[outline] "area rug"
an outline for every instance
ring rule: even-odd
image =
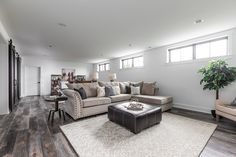
[[[62,131],[74,149],[80,157],[198,157],[216,128],[217,125],[176,115],[169,113],[163,113],[162,119],[161,123],[145,130],[138,134],[134,134],[119,125],[109,121],[106,115],[99,116],[78,121],[67,125],[61,126]]]

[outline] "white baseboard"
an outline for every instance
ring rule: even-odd
[[[208,108],[204,108],[197,106],[188,105],[188,104],[175,103],[174,102],[173,107],[178,108],[189,110],[200,112],[207,113],[211,113],[211,110],[213,109]]]

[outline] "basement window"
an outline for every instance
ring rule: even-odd
[[[109,71],[110,69],[110,64],[108,63],[104,63],[102,64],[98,64],[97,66],[97,70],[98,72],[103,71]]]
[[[219,38],[202,42],[180,47],[169,49],[167,53],[167,62],[170,63],[187,61],[208,58],[224,56],[227,56],[228,54],[228,37],[222,37],[224,38]]]
[[[123,69],[135,68],[139,67],[143,67],[144,63],[143,65],[143,56],[136,56],[138,57],[134,57],[123,59],[122,58],[120,65],[121,65],[120,68]]]

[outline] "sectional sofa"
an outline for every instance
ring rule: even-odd
[[[139,82],[141,88],[140,90],[140,94],[138,95],[132,95],[127,91],[129,86],[132,85],[132,82],[95,82],[91,83],[86,83],[68,84],[68,89],[66,89],[62,92],[68,97],[68,99],[63,107],[65,111],[66,112],[75,120],[85,117],[107,112],[108,111],[108,107],[109,105],[113,105],[119,103],[126,102],[130,101],[131,98],[137,98],[140,102],[152,104],[156,105],[161,106],[162,110],[163,112],[172,108],[172,101],[173,101],[172,97],[168,96],[159,96],[158,93],[159,89],[156,85],[154,88],[154,91],[152,95],[144,95],[148,92],[145,93],[145,83],[141,82]],[[119,86],[120,88],[120,94],[112,96],[106,97],[97,97],[97,90],[98,86]],[[76,91],[73,89],[78,89],[80,88],[83,87],[86,93],[88,98],[84,99],[82,99],[80,94]]]

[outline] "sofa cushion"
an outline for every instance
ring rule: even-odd
[[[81,87],[84,88],[84,89],[86,93],[87,97],[96,97],[97,95],[97,89],[98,83],[96,82],[92,82],[94,83],[77,83],[75,89],[80,89]]]
[[[100,81],[98,82],[99,86],[103,87],[104,86],[119,86],[119,82],[108,82]]]
[[[131,95],[129,94],[119,94],[121,95],[110,96],[111,100],[111,102],[115,102],[126,101],[131,99]]]
[[[156,83],[157,82],[154,82],[150,83],[143,83],[142,89],[141,92],[142,95],[149,95],[153,96],[155,91]]]
[[[164,104],[172,102],[173,98],[168,96],[156,96],[140,95],[134,95],[131,97],[136,98],[140,101],[140,102],[154,104]]]
[[[103,105],[111,103],[111,99],[107,97],[93,97],[85,99],[83,101],[83,107],[90,107],[94,106]]]
[[[69,89],[73,89],[72,90],[76,88],[77,90],[77,84],[75,83],[66,83],[66,85]]]
[[[216,105],[216,110],[226,113],[230,114],[234,116],[236,116],[236,106],[226,105],[228,104],[224,104],[220,105]]]

